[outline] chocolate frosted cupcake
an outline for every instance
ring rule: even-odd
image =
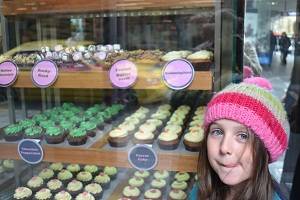
[[[24,137],[24,138],[33,139],[42,139],[43,133],[42,135],[43,129],[41,127],[37,126],[32,126],[34,127],[30,127],[26,129],[25,128]]]
[[[44,181],[45,182],[46,182],[52,178],[53,178],[54,174],[53,170],[51,169],[46,168],[44,169],[40,172],[38,176],[42,178]]]
[[[47,143],[52,144],[56,144],[64,142],[64,135],[62,129],[58,127],[54,126],[55,127],[48,127],[46,130],[45,134],[45,138],[47,142]]]
[[[27,186],[34,192],[38,191],[39,190],[44,186],[44,182],[42,178],[37,176],[32,177],[27,183]]]
[[[48,181],[47,186],[51,191],[53,194],[60,192],[63,188],[63,185],[61,181],[57,179],[50,179],[52,180]]]
[[[62,181],[65,186],[72,180],[73,176],[73,175],[70,171],[66,170],[62,169],[64,170],[62,170],[58,173],[57,178],[61,181]]]
[[[51,200],[52,198],[52,194],[50,190],[46,188],[43,188],[39,190],[39,192],[38,190],[34,196],[34,200]]]
[[[79,172],[76,177],[77,180],[82,182],[84,186],[85,185],[89,185],[87,184],[91,183],[93,177],[92,176],[90,172],[82,171],[83,172]]]
[[[82,192],[83,188],[83,184],[79,181],[75,180],[72,180],[72,181],[68,183],[67,187],[67,191],[74,197],[76,197],[78,194]]]
[[[95,183],[91,183],[91,184],[86,185],[84,189],[85,191],[90,193],[91,194],[96,198],[94,199],[98,199],[102,198],[103,191],[102,188],[99,184]]]
[[[78,129],[73,129],[69,134],[67,138],[70,145],[72,145],[77,146],[82,145],[86,143],[87,139],[86,131],[85,130],[81,128],[76,128]]]
[[[97,183],[99,183],[103,189],[108,189],[110,185],[111,180],[109,176],[108,175],[104,173],[100,173],[99,175],[94,178],[94,182]]]
[[[86,122],[81,122],[80,127],[81,128],[85,129],[87,133],[88,136],[90,137],[94,137],[96,134],[97,128],[97,124],[90,121]]]
[[[29,188],[25,187],[19,187],[17,188],[16,188],[13,196],[13,200],[31,200],[32,198],[32,192]]]
[[[64,190],[61,191],[56,194],[55,193],[54,200],[72,200],[72,197],[69,192],[68,192]]]
[[[12,124],[10,125],[3,129],[5,130],[4,131],[3,136],[6,141],[16,141],[21,140],[23,136],[23,132],[22,131],[23,129],[21,125],[17,124]]]

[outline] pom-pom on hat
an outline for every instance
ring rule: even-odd
[[[242,124],[249,128],[261,139],[271,158],[270,162],[276,161],[283,153],[287,149],[288,141],[287,135],[289,132],[289,125],[286,113],[282,104],[277,97],[273,96],[270,91],[272,87],[269,81],[260,77],[252,77],[254,78],[249,78],[238,84],[230,84],[214,96],[207,106],[204,121],[204,127],[206,131],[209,128],[210,124],[217,120],[224,119],[233,120]]]

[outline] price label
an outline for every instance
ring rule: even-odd
[[[109,77],[112,84],[115,87],[123,89],[129,88],[134,85],[137,79],[138,73],[138,71],[136,65],[130,61],[123,59],[125,60],[120,60],[115,62],[112,66],[109,72]]]
[[[56,62],[54,62],[50,60],[43,60],[36,63],[31,72],[32,78],[33,83],[38,87],[42,88],[46,88],[54,84],[57,79],[58,75],[58,69],[55,63]]]
[[[157,164],[158,160],[156,152],[153,149],[153,148],[147,145],[143,144],[138,144],[140,145],[135,145],[135,146],[131,148],[128,154],[128,159],[130,163],[135,169],[142,170],[150,170],[154,168]]]
[[[188,87],[192,82],[194,78],[194,69],[191,63],[188,61],[184,59],[174,59],[166,64],[163,69],[162,73],[162,77],[164,82],[167,86],[168,87],[175,90],[180,90]]]
[[[18,68],[16,64],[14,62],[10,61],[5,61],[1,63],[0,64],[0,86],[3,87],[7,87],[11,85],[16,81],[18,74]]]
[[[43,158],[44,155],[43,150],[39,142],[39,140],[29,139],[24,139],[20,141],[18,145],[18,152],[21,159],[30,164],[37,164],[41,162]]]

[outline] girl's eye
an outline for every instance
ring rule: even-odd
[[[237,135],[239,140],[243,142],[247,141],[249,138],[249,134],[247,133],[240,133]]]
[[[223,134],[222,130],[220,129],[213,129],[210,131],[210,135],[217,136],[219,136]]]

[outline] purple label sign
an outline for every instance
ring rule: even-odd
[[[58,70],[56,65],[53,61],[49,60],[41,60],[43,61],[39,61],[33,68],[31,72],[33,82],[37,87],[44,88],[51,86],[56,80],[58,75]]]
[[[41,162],[43,158],[44,152],[43,154],[43,150],[38,140],[28,139],[24,139],[20,141],[18,145],[18,152],[20,157],[26,162],[30,164],[36,164]]]
[[[150,170],[154,168],[157,164],[158,160],[157,155],[153,149],[150,146],[142,144],[138,144],[140,145],[135,145],[135,146],[131,148],[128,154],[128,159],[130,163],[135,169],[142,170]]]
[[[174,89],[175,90],[180,90],[185,88],[189,86],[192,82],[194,78],[194,69],[191,63],[188,61],[184,59],[176,59],[167,63],[164,67],[162,72],[162,76],[165,84],[170,88]]]
[[[136,82],[138,73],[137,68],[134,63],[131,62],[127,60],[119,60],[113,64],[109,72],[109,77],[111,82],[115,87],[125,89],[130,87]]]
[[[7,87],[11,85],[16,81],[18,73],[18,68],[16,64],[11,61],[5,61],[1,63],[0,64],[0,86],[3,87]]]

